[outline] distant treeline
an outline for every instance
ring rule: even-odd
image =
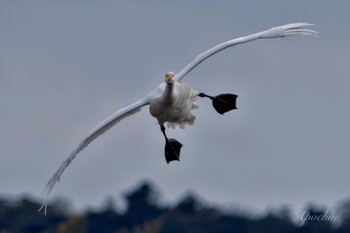
[[[16,201],[5,198],[0,198],[0,233],[108,233],[236,233],[343,233],[350,233],[350,202],[344,202],[335,213],[316,206],[310,207],[296,220],[288,208],[282,208],[277,211],[271,211],[259,217],[242,213],[224,211],[218,207],[214,207],[204,203],[195,195],[189,194],[176,204],[167,206],[159,203],[159,197],[153,184],[145,181],[132,191],[125,195],[126,207],[124,211],[117,210],[112,201],[108,202],[97,211],[89,210],[81,214],[72,214],[64,201],[57,201],[49,205],[46,217],[42,212],[37,212],[41,204],[37,201],[25,197]]]

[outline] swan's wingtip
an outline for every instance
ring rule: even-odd
[[[47,213],[47,200],[46,198],[43,202],[43,203],[40,207],[37,212],[41,212],[44,208],[44,214],[46,217]]]

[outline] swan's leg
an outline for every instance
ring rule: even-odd
[[[165,148],[165,158],[167,163],[168,163],[175,160],[180,160],[180,150],[182,146],[182,144],[175,139],[170,138],[170,139],[166,136],[165,129],[164,125],[161,125],[161,130],[165,138],[165,143],[166,141]]]
[[[238,95],[225,93],[226,94],[222,94],[215,96],[210,96],[204,93],[199,93],[198,96],[203,98],[206,97],[212,100],[212,104],[215,109],[219,114],[223,114],[227,112],[232,110],[237,109],[236,102]]]

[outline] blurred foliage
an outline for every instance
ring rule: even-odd
[[[65,222],[63,223],[58,226],[58,233],[72,233],[70,232],[79,233],[83,233],[87,231],[86,224],[86,220],[85,216],[74,216],[70,218]]]
[[[0,198],[0,233],[94,233],[98,232],[109,233],[210,233],[237,233],[278,233],[350,233],[350,200],[341,202],[336,211],[337,215],[332,216],[339,218],[330,220],[320,219],[328,210],[315,205],[309,206],[300,218],[304,218],[303,224],[299,221],[295,221],[290,209],[286,206],[273,210],[268,211],[265,215],[257,217],[250,217],[245,214],[235,213],[230,213],[204,203],[198,196],[190,193],[184,197],[175,205],[161,205],[159,195],[154,185],[149,182],[143,182],[134,189],[124,195],[126,202],[126,211],[120,211],[116,208],[111,197],[99,211],[89,210],[82,214],[72,214],[66,200],[61,198],[49,205],[47,215],[37,212],[41,204],[32,198],[24,197],[15,201],[8,198]]]

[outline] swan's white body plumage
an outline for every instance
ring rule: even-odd
[[[305,26],[312,26],[312,24],[304,23],[294,23],[273,28],[247,36],[227,41],[212,48],[199,55],[190,63],[186,66],[177,74],[171,74],[173,79],[170,84],[168,80],[158,86],[155,90],[139,101],[117,111],[99,124],[81,141],[75,149],[61,165],[53,175],[47,184],[43,192],[44,200],[42,207],[40,209],[44,208],[46,214],[47,208],[47,204],[48,198],[53,188],[66,168],[76,156],[80,152],[85,148],[95,139],[125,118],[140,111],[143,106],[150,105],[150,114],[155,117],[160,125],[166,123],[171,127],[178,126],[183,129],[186,124],[194,125],[195,117],[192,111],[197,108],[195,101],[199,93],[181,82],[185,75],[206,59],[215,54],[229,47],[263,38],[281,38],[289,36],[304,35],[318,35],[317,31],[301,28]]]
[[[176,81],[173,85],[169,85],[165,83],[160,84],[157,88],[149,97],[150,110],[150,114],[157,119],[159,124],[162,125],[167,122],[167,126],[174,128],[178,125],[180,128],[184,128],[185,124],[193,125],[195,120],[195,115],[191,112],[198,107],[194,101],[195,101],[199,93],[185,84]]]

